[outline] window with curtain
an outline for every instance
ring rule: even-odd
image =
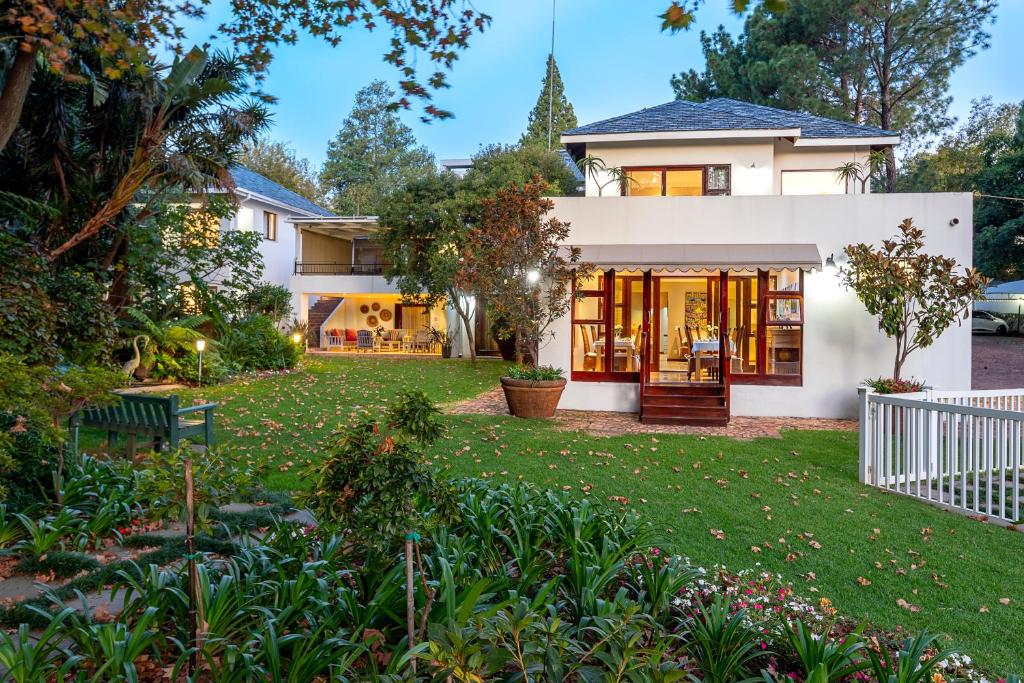
[[[731,191],[731,167],[727,165],[701,165],[682,167],[623,167],[625,176],[623,194],[629,196],[681,196],[728,195]]]
[[[273,241],[277,241],[277,214],[269,211],[263,211],[264,221],[264,236],[266,240]]]

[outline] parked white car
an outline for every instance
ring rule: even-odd
[[[1008,324],[1005,320],[994,315],[986,311],[977,310],[972,312],[972,333],[978,333],[980,332],[985,333],[1006,334],[1009,328]]]

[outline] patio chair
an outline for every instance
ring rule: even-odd
[[[421,330],[416,332],[414,339],[413,346],[415,351],[421,351],[429,353],[432,349],[433,343],[430,332],[425,330]]]
[[[685,328],[687,347],[690,351],[685,357],[687,364],[687,381],[691,380],[692,376],[697,369],[697,361],[696,354],[692,352],[694,339],[693,332],[688,324]],[[698,381],[700,378],[699,371],[698,373]]]
[[[374,351],[374,344],[373,333],[369,330],[358,330],[355,349],[358,351]]]
[[[402,335],[401,330],[397,329],[384,330],[384,332],[381,341],[381,347],[383,350],[396,351],[401,350],[402,344]]]

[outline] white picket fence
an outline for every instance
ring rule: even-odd
[[[860,389],[860,480],[864,483],[971,513],[1013,522],[1024,518],[1021,502],[1024,483],[1024,389],[977,391],[927,391],[910,394],[879,395],[866,388]]]

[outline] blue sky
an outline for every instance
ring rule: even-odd
[[[581,124],[672,100],[671,74],[703,66],[698,30],[712,30],[722,23],[735,34],[743,21],[727,11],[728,0],[707,0],[698,13],[698,29],[673,35],[660,32],[657,15],[669,4],[664,0],[558,0],[555,51],[568,96]],[[401,117],[438,159],[472,155],[481,144],[517,141],[538,95],[550,41],[551,0],[478,0],[473,5],[494,17],[489,31],[475,35],[450,75],[451,88],[436,94],[436,104],[455,113],[455,119],[421,124],[416,111],[404,112]],[[263,89],[279,99],[273,107],[274,124],[269,136],[287,143],[318,167],[324,159],[326,147],[350,109],[355,91],[375,78],[396,82],[397,72],[381,60],[388,34],[356,29],[336,49],[304,35],[298,45],[278,47]],[[1019,70],[1024,62],[1024,0],[1003,0],[992,33],[991,47],[960,68],[952,78],[953,113],[961,119],[968,113],[971,99],[990,95],[998,102],[1024,100],[1024,83]],[[190,27],[189,33],[195,42],[203,42],[216,27],[216,9],[202,24]]]

